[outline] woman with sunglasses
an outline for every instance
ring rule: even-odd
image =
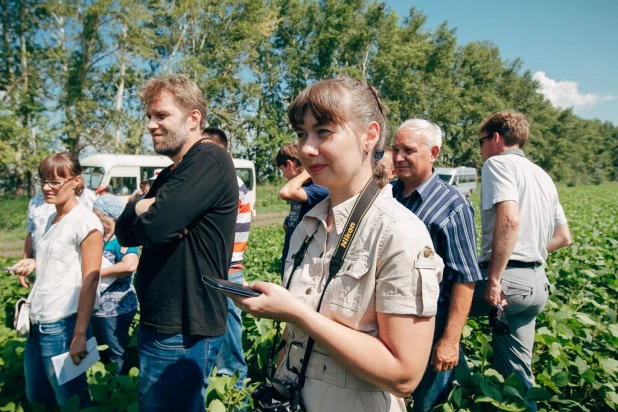
[[[85,189],[81,175],[82,169],[77,159],[68,153],[48,155],[39,165],[39,183],[46,202],[56,205],[56,213],[51,216],[44,234],[37,244],[36,258],[22,259],[14,265],[19,268],[14,273],[20,277],[20,283],[27,289],[30,275],[36,268],[36,278],[29,297],[31,326],[24,355],[27,399],[32,403],[63,404],[76,393],[80,397],[80,406],[87,406],[90,402],[85,373],[70,381],[60,385],[55,374],[51,359],[53,356],[68,352],[73,362],[78,365],[87,355],[86,341],[90,334],[89,325],[91,315],[97,299],[97,290],[103,250],[103,231],[101,223],[95,214],[79,203],[76,198]]]
[[[299,386],[299,376],[310,336],[315,343],[309,357],[301,393],[302,403],[307,411],[406,411],[403,398],[411,393],[419,382],[426,368],[432,341],[433,325],[443,261],[433,252],[432,242],[423,223],[393,198],[384,167],[378,163],[387,136],[385,110],[374,88],[362,81],[346,77],[316,82],[299,94],[288,109],[289,120],[297,135],[299,159],[315,183],[327,187],[329,196],[307,213],[293,234],[285,267],[284,284],[289,284],[289,290],[276,284],[256,282],[250,286],[262,294],[257,297],[245,298],[228,294],[240,307],[253,315],[287,322],[284,353],[280,354],[275,386]],[[346,222],[359,195],[373,178],[381,189],[356,229],[341,268],[331,282],[326,284],[332,257],[345,229]],[[315,310],[323,293],[323,299],[319,312]],[[300,246],[308,243],[304,255]],[[296,257],[301,264],[294,270]]]

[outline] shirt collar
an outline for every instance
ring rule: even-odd
[[[330,195],[328,197],[307,212],[303,220],[306,236],[310,236],[315,233],[319,225],[323,223],[326,228],[326,222],[330,205]],[[360,193],[359,193],[333,208],[334,221],[335,225],[335,231],[337,235],[341,234],[354,205]],[[393,197],[391,185],[387,184],[382,188],[374,204],[383,199]]]
[[[416,190],[419,194],[423,200],[427,195],[431,193],[438,182],[439,177],[437,172],[432,167],[432,174],[429,178],[416,188]]]
[[[423,200],[428,194],[432,193],[435,186],[438,182],[439,177],[435,169],[432,168],[432,175],[422,183],[413,191],[411,192],[410,197],[413,193],[417,192]],[[400,193],[402,198],[405,186],[403,182],[400,178],[394,187],[393,192]]]
[[[518,148],[512,148],[514,149],[509,149],[500,154],[500,155],[504,155],[513,154],[518,155],[522,157],[525,157],[523,150],[522,150]]]

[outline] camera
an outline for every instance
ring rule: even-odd
[[[499,302],[494,308],[492,308],[489,314],[489,323],[492,330],[496,335],[502,336],[506,335],[510,333],[510,328],[508,324],[508,320],[503,308],[502,303]]]
[[[273,379],[272,383],[266,382],[257,387],[253,392],[251,396],[254,402],[254,407],[251,412],[261,412],[265,411],[280,412],[304,412],[305,410],[300,401],[300,391],[295,387],[288,383],[281,382]]]

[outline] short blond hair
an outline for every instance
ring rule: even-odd
[[[490,134],[497,133],[502,136],[507,146],[513,146],[517,144],[521,149],[528,140],[529,132],[529,124],[524,114],[513,110],[505,110],[492,114],[484,119],[479,126],[479,133],[485,133]]]
[[[188,113],[194,110],[198,110],[201,114],[200,131],[206,127],[207,104],[203,94],[195,82],[184,75],[172,75],[167,76],[156,77],[149,80],[140,88],[139,95],[141,101],[147,105],[153,100],[160,96],[162,92],[166,91],[172,94],[176,103],[179,105],[183,112]]]

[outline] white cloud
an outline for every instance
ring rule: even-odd
[[[616,97],[610,94],[604,95],[600,95],[593,93],[582,94],[579,90],[579,86],[577,82],[567,80],[557,81],[547,76],[545,72],[539,71],[534,73],[533,78],[540,83],[539,91],[555,106],[561,108],[567,108],[571,107],[575,109],[579,109],[591,107],[602,103],[616,99]]]

